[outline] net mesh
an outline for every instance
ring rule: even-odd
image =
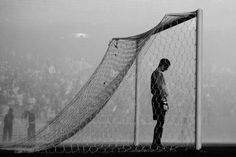
[[[191,19],[183,23],[152,36],[153,40],[152,44],[149,48],[145,56],[140,59],[139,86],[140,95],[139,93],[140,119],[140,129],[139,138],[141,142],[148,142],[152,141],[153,130],[154,126],[152,116],[146,116],[153,114],[151,105],[152,95],[150,91],[151,75],[158,66],[161,59],[166,58],[170,59],[171,64],[168,70],[163,73],[167,89],[168,96],[167,99],[169,109],[166,113],[165,119],[163,136],[162,141],[166,143],[194,143],[195,117],[195,65],[196,54],[195,43],[195,19]]]
[[[58,144],[70,146],[70,153],[74,147],[78,151],[87,146],[91,149],[84,150],[90,152],[93,147],[88,145],[96,143],[103,144],[126,143],[118,149],[126,151],[132,148],[129,144],[133,144],[135,125],[134,117],[135,107],[135,80],[136,58],[139,57],[138,81],[139,91],[138,103],[139,105],[139,133],[140,145],[152,142],[154,124],[152,118],[150,82],[150,77],[152,73],[158,65],[160,59],[164,57],[171,61],[171,68],[164,74],[168,88],[169,96],[168,100],[170,109],[167,114],[163,136],[163,143],[194,143],[194,127],[195,81],[195,68],[196,50],[195,45],[196,31],[196,12],[179,14],[172,14],[166,15],[158,25],[145,33],[130,37],[124,38],[113,38],[110,42],[107,50],[101,62],[88,80],[81,89],[65,107],[48,123],[37,131],[35,136],[31,138],[15,139],[14,144],[5,144],[1,146],[4,149],[33,152],[52,148],[55,152]],[[143,150],[141,145],[137,150]],[[100,148],[97,144],[95,151]]]

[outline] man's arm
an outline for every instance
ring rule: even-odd
[[[154,95],[159,95],[160,93],[161,88],[160,83],[160,73],[158,71],[154,71],[152,74],[151,79],[151,93]]]
[[[166,85],[164,76],[162,74],[162,95],[163,107],[165,111],[166,109],[166,112],[169,108],[167,100],[167,96],[168,96]]]
[[[154,90],[155,81],[154,78],[154,73],[152,73],[151,78],[151,83],[150,90],[151,88],[151,92],[153,95],[155,91]]]

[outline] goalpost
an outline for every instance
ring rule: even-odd
[[[165,15],[161,22],[153,28],[141,34],[124,38],[113,38],[110,42],[107,50],[102,60],[92,75],[84,85],[58,114],[44,126],[37,130],[35,137],[31,138],[24,138],[12,144],[3,145],[2,148],[27,151],[31,152],[43,150],[54,147],[65,141],[80,144],[87,146],[92,143],[104,143],[108,144],[125,143],[129,145],[133,144],[137,146],[147,143],[149,146],[152,141],[154,122],[152,119],[152,113],[151,102],[152,96],[150,90],[150,78],[152,73],[158,65],[161,58],[168,58],[171,63],[171,67],[164,74],[169,93],[168,100],[170,109],[166,114],[166,116],[163,133],[163,142],[170,145],[186,143],[189,145],[194,145],[197,150],[201,149],[201,108],[202,52],[202,18],[203,14],[201,9],[191,12]]]
[[[203,27],[203,12],[200,8],[198,11],[197,9],[197,17],[196,21],[197,25],[196,30],[196,56],[197,54],[196,60],[197,64],[196,69],[197,73],[196,71],[197,78],[196,76],[196,111],[195,115],[196,119],[196,127],[195,125],[196,135],[195,139],[196,143],[196,148],[197,150],[201,149],[201,111],[201,97],[202,91],[201,93],[202,85],[202,62],[203,58],[202,54],[203,48]]]
[[[196,26],[195,32],[196,38],[195,44],[196,48],[196,57],[195,61],[196,67],[195,65],[196,70],[195,75],[196,80],[195,85],[195,90],[196,88],[195,95],[195,129],[195,148],[200,151],[202,145],[201,140],[201,99],[202,79],[202,48],[203,20],[203,13],[202,9],[198,9],[196,12],[196,20],[195,18]],[[134,126],[134,143],[137,147],[140,143],[139,138],[139,131],[140,127],[139,123],[140,109],[139,97],[140,97],[139,93],[140,87],[139,74],[140,70],[140,59],[139,54],[136,58],[135,82],[135,116],[134,121],[135,119]],[[165,16],[173,16],[182,15],[181,13],[179,14],[169,14]],[[151,76],[146,76],[149,77]]]

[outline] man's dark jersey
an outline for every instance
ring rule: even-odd
[[[166,101],[168,95],[165,81],[163,74],[160,70],[158,70],[158,69],[154,71],[151,76],[151,92],[153,95],[155,97],[159,100]]]

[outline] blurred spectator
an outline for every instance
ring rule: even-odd
[[[35,54],[22,55],[7,53],[2,53],[0,60],[0,107],[11,102],[14,102],[15,118],[20,117],[19,113],[25,112],[24,111],[27,106],[28,100],[32,99],[35,103],[35,107],[38,108],[37,113],[43,117],[38,117],[42,120],[48,120],[47,114],[49,106],[52,110],[52,112],[57,114],[62,109],[81,87],[81,75],[85,70],[87,74],[83,74],[83,80],[85,80],[87,75],[88,69],[92,67],[84,60],[78,60],[65,58],[49,58]]]
[[[31,108],[31,107],[23,113],[23,117],[26,119],[27,135],[28,139],[33,138],[34,141],[35,139],[34,140],[35,134],[35,114]]]
[[[12,134],[13,130],[12,131],[13,127],[13,118],[14,120],[13,109],[11,108],[9,108],[8,113],[5,115],[4,120],[3,136],[3,142],[7,141],[6,140],[6,139],[10,142],[12,138]]]

